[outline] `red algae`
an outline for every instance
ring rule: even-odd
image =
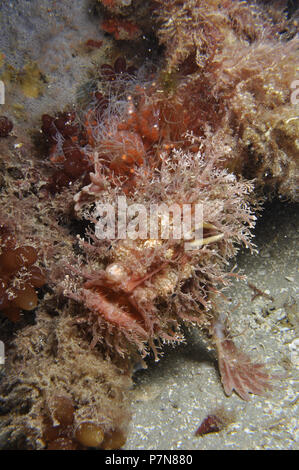
[[[37,251],[33,246],[25,245],[14,248],[17,242],[12,230],[7,226],[3,224],[0,227],[0,308],[0,312],[14,323],[20,321],[22,310],[29,311],[35,309],[38,303],[38,298],[35,288],[41,287],[45,284],[46,279],[40,268],[34,265],[38,259]]]
[[[116,40],[130,40],[137,39],[142,33],[138,26],[131,22],[126,20],[118,19],[108,19],[101,24],[102,29],[106,32],[110,33],[114,36]]]
[[[201,436],[210,433],[215,433],[220,431],[221,429],[221,424],[217,416],[213,415],[208,415],[203,421],[197,430],[195,434],[195,436]]]
[[[194,436],[204,436],[211,433],[217,433],[221,431],[235,420],[235,413],[226,411],[222,408],[217,408],[212,412],[205,417],[196,431]]]

